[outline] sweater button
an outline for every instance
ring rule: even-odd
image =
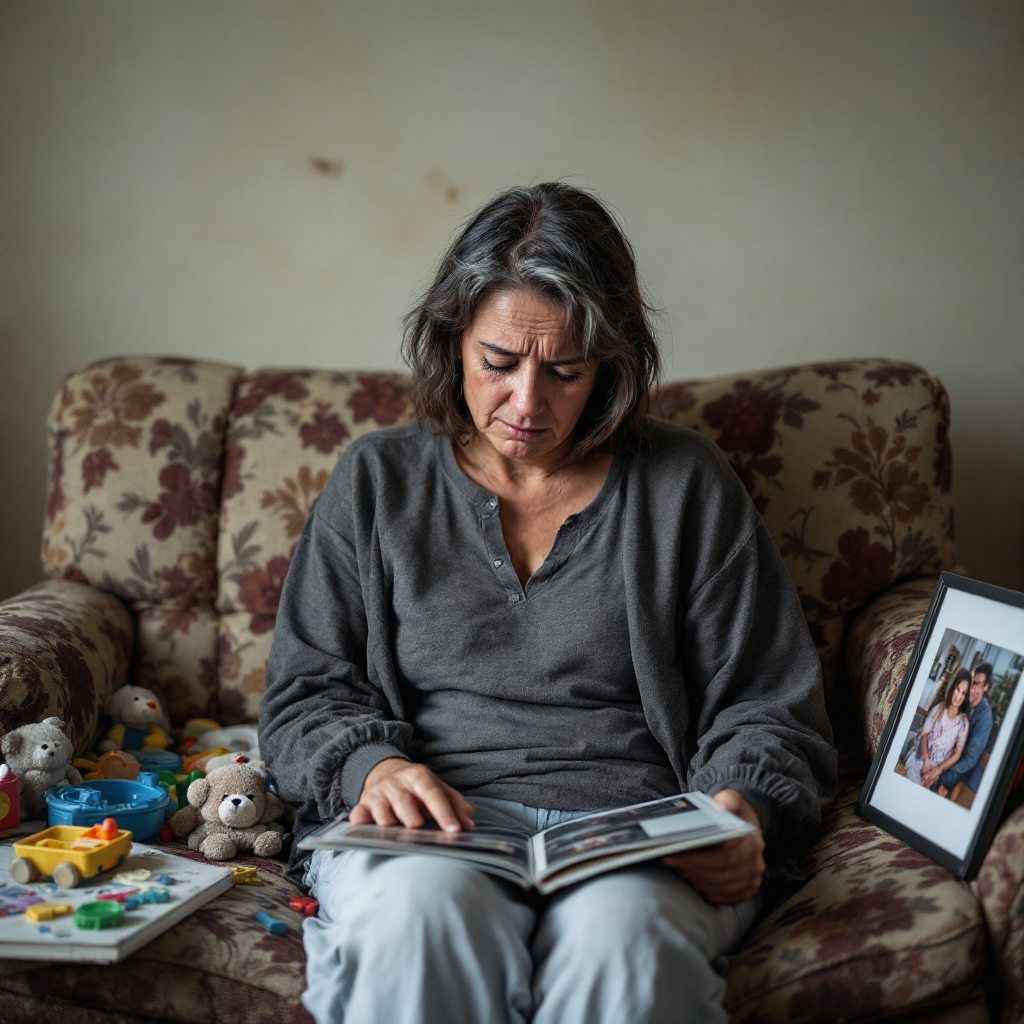
[[[511,595],[511,600],[514,604],[515,603],[519,602],[520,598],[520,595],[515,593]]]
[[[495,568],[500,568],[503,564],[503,560],[500,558],[495,558],[492,563]]]

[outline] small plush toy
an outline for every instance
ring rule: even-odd
[[[281,851],[283,826],[274,821],[285,811],[285,805],[279,798],[267,792],[262,774],[245,763],[217,768],[205,777],[190,783],[187,793],[189,805],[176,812],[168,821],[177,838],[188,837],[188,846],[213,860],[233,859],[239,851],[250,851],[260,857],[270,857]]]
[[[170,722],[157,695],[147,688],[125,685],[116,690],[106,701],[105,712],[114,721],[105,738],[99,743],[97,749],[101,752],[116,750],[139,750],[147,747],[165,750],[170,744]]]
[[[49,717],[39,723],[27,725],[6,734],[0,742],[0,749],[10,769],[20,777],[21,820],[46,818],[46,791],[50,788],[82,783],[81,774],[71,764],[73,752],[72,743],[62,731],[65,722],[56,717]]]

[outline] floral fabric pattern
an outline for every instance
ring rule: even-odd
[[[141,607],[137,613],[137,638],[135,668],[136,683],[154,690],[162,699],[173,726],[181,726],[190,718],[211,717],[218,681],[217,656],[219,617],[213,609],[200,607],[185,609],[164,605],[155,607]]]
[[[110,693],[128,681],[134,626],[132,614],[118,598],[77,581],[47,580],[0,604],[0,734],[50,716],[60,717],[77,756],[89,748],[103,720],[103,704]]]
[[[875,601],[856,619],[851,627],[846,647],[846,664],[863,729],[864,749],[869,759],[873,758],[891,709],[913,653],[913,649],[936,584],[935,580],[926,578],[908,581],[894,587]]]
[[[230,425],[218,553],[218,610],[224,613],[246,613],[246,626],[234,614],[221,632],[220,715],[229,721],[255,720],[279,598],[295,544],[310,511],[343,451],[352,440],[373,430],[409,420],[414,415],[406,377],[393,374],[355,374],[314,371],[259,370],[245,375],[237,388]],[[236,655],[246,668],[225,675],[224,666],[234,671]]]
[[[948,397],[939,382],[918,367],[874,359],[779,369],[756,374],[669,384],[653,394],[654,413],[700,432],[715,441],[746,488],[781,551],[796,586],[822,662],[827,697],[832,710],[845,617],[897,581],[916,575],[936,575],[955,563]]]
[[[298,1001],[304,985],[304,959],[301,929],[302,916],[289,909],[288,900],[300,890],[284,876],[282,862],[256,858],[239,858],[231,864],[255,867],[264,884],[257,886],[234,886],[119,964],[102,966],[74,963],[30,964],[6,961],[11,970],[0,973],[0,1018],[6,1020],[5,995],[64,1001],[67,1015],[46,1018],[64,1021],[111,1019],[85,1016],[90,1013],[126,1013],[126,1020],[140,1019],[227,1024],[312,1024],[312,1019]],[[285,921],[289,929],[282,936],[272,936],[252,919],[259,909]],[[205,859],[177,843],[168,849],[181,856],[199,860]]]
[[[51,460],[43,544],[43,564],[47,575],[85,581],[132,601],[190,607],[212,604],[215,593],[215,546],[224,441],[230,401],[240,371],[232,367],[181,359],[135,358],[103,361],[70,375],[56,397],[48,420]]]
[[[259,702],[265,690],[266,667],[273,635],[273,619],[271,615],[269,628],[254,628],[253,621],[260,627],[266,620],[245,612],[221,615],[218,645],[218,666],[219,684],[213,716],[225,724],[256,723],[259,716]]]
[[[979,986],[990,940],[1003,991],[1003,1024],[1024,1016],[1024,809],[1006,820],[971,887],[853,813],[857,795],[907,664],[939,571],[954,565],[948,401],[940,383],[915,366],[862,359],[666,385],[653,396],[655,412],[713,439],[746,488],[783,553],[822,660],[833,720],[849,696],[864,730],[863,751],[843,750],[844,782],[819,842],[805,857],[808,885],[761,922],[732,960],[725,1003],[734,1022],[890,1019],[921,1023],[986,1019]],[[54,713],[66,718],[77,752],[87,749],[101,729],[104,696],[130,678],[162,694],[175,724],[207,714],[225,723],[256,722],[281,589],[304,521],[346,446],[364,433],[412,418],[407,378],[399,375],[236,369],[185,360],[116,359],[70,376],[54,403],[43,562],[53,579],[0,606],[0,723],[8,729]],[[296,891],[278,861],[250,860],[268,884],[231,890],[117,966],[0,962],[0,1018],[17,1020],[58,1004],[68,1022],[167,1020],[309,1024],[298,998],[305,982],[300,920],[285,904]],[[252,920],[258,908],[288,921],[287,935],[272,938]]]
[[[1020,1024],[1024,1019],[1024,805],[1019,805],[1000,826],[972,887],[980,900],[988,929],[990,944],[1000,982],[1002,1001],[1000,1017],[1001,1024]]]
[[[799,892],[760,923],[731,962],[725,1005],[734,1024],[857,1021],[893,1015],[921,1004],[958,1005],[979,985],[985,961],[986,933],[980,906],[966,883],[854,813],[862,777],[858,771],[855,782],[842,789],[825,824],[822,838],[803,861],[809,881]]]

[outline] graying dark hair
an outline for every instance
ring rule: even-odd
[[[558,303],[566,312],[566,329],[587,360],[600,360],[598,379],[574,433],[572,454],[579,459],[597,450],[640,452],[648,436],[648,395],[659,373],[659,355],[652,323],[653,312],[639,280],[633,249],[608,209],[595,194],[563,183],[553,182],[504,190],[475,214],[443,255],[432,283],[404,320],[403,355],[413,371],[412,393],[418,416],[431,419],[456,444],[465,445],[476,431],[463,396],[460,359],[463,332],[470,326],[483,301],[494,292],[524,290]]]

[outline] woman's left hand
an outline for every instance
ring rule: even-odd
[[[735,790],[722,790],[713,797],[722,807],[755,826],[756,831],[732,840],[699,849],[673,854],[663,858],[662,863],[679,874],[682,879],[688,882],[712,904],[734,906],[751,898],[758,892],[765,872],[764,843],[758,816],[751,804]]]

